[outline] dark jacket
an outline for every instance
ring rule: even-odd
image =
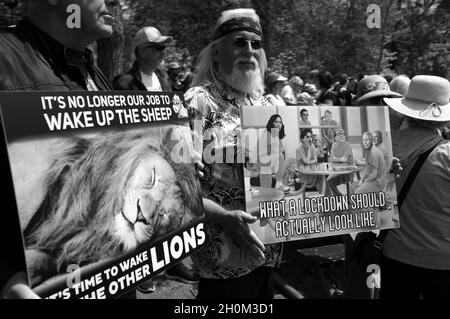
[[[142,82],[142,80],[138,63],[135,61],[131,69],[125,74],[116,76],[113,81],[113,85],[115,90],[138,91],[147,91],[146,86]],[[163,91],[167,92],[172,91],[172,87],[169,80],[168,76],[166,72],[160,69],[157,69],[154,71],[161,85]]]
[[[93,65],[90,51],[78,52],[68,49],[36,27],[29,20],[25,19],[15,27],[0,30],[0,90],[87,90],[83,74],[78,66],[82,65],[83,70],[87,70],[99,90],[108,90],[112,88],[100,70]],[[23,249],[22,238],[13,189],[12,181],[6,149],[5,139],[0,136],[0,157],[2,182],[4,189],[1,196],[2,210],[2,229],[0,233],[0,242],[4,243],[2,252],[0,256],[0,290],[13,274],[19,271],[26,271]],[[2,124],[0,120],[0,131],[3,131]]]
[[[15,27],[0,30],[0,90],[87,90],[83,74],[78,65],[83,65],[90,75],[100,90],[108,90],[112,88],[107,79],[93,63],[91,52],[87,48],[85,52],[78,52],[67,48],[36,27],[26,18]]]

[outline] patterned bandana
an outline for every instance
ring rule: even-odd
[[[215,30],[213,40],[215,40],[229,33],[237,31],[247,31],[255,33],[261,37],[262,37],[262,30],[260,25],[257,21],[252,18],[248,17],[240,17],[232,19],[227,21],[222,24]]]

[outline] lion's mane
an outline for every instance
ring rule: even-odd
[[[173,147],[178,141],[173,139],[172,129],[153,128],[150,132],[113,132],[94,139],[73,138],[61,148],[61,152],[57,154],[48,171],[45,185],[46,189],[46,196],[24,231],[26,249],[33,249],[47,253],[55,260],[58,271],[70,264],[84,265],[104,259],[121,255],[130,248],[113,234],[115,216],[122,211],[127,182],[132,175],[141,158],[150,152],[155,152],[162,156],[172,167],[175,173],[180,191],[172,196],[180,196],[183,200],[185,208],[180,214],[202,214],[201,189],[192,164],[175,164],[170,155]],[[164,235],[156,229],[152,239]]]

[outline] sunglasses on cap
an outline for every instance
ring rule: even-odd
[[[261,40],[253,39],[248,39],[240,37],[238,37],[233,41],[233,45],[240,48],[245,48],[248,44],[249,42],[253,50],[258,50],[262,48],[263,46],[263,44]]]

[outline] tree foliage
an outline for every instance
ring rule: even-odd
[[[264,44],[269,63],[269,68],[289,76],[296,70],[326,69],[335,74],[344,72],[351,75],[390,72],[412,76],[416,74],[433,74],[446,77],[450,62],[449,26],[450,14],[450,1],[442,0],[246,0],[216,0],[212,1],[194,0],[122,0],[117,13],[120,28],[112,39],[99,41],[99,63],[110,77],[125,70],[131,65],[133,38],[137,30],[145,26],[155,26],[164,34],[172,35],[175,41],[167,51],[165,62],[177,61],[186,68],[192,67],[201,49],[210,42],[215,21],[222,10],[240,7],[253,7],[261,17],[264,36]],[[381,9],[381,28],[368,28],[366,21],[368,17],[367,8],[369,4],[378,4]],[[22,9],[16,8],[13,13],[1,3],[0,8],[1,25],[5,26],[20,17]]]

